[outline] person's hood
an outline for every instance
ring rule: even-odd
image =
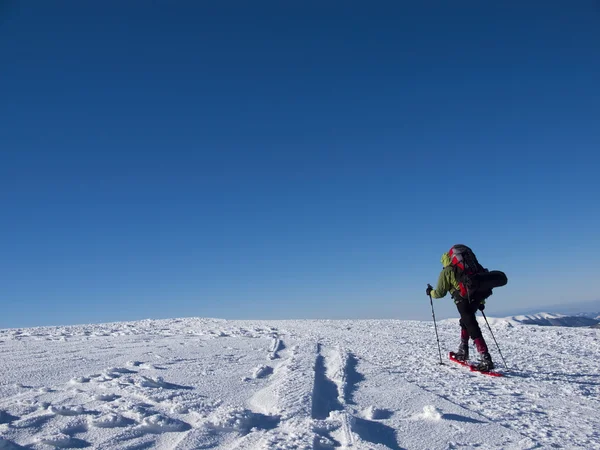
[[[441,258],[441,262],[444,268],[450,265],[451,264],[451,260],[450,256],[448,252],[446,252],[442,254]]]

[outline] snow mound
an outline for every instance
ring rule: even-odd
[[[389,410],[373,407],[375,406],[371,406],[363,411],[363,417],[370,420],[381,420],[389,418],[393,414]]]
[[[72,385],[73,384],[82,384],[87,383],[91,381],[91,378],[87,377],[76,377],[71,380]]]
[[[156,414],[151,416],[144,418],[141,425],[147,432],[159,434],[166,432],[182,432],[191,429],[191,426],[187,423],[177,419],[167,417],[161,414]]]
[[[441,420],[443,415],[435,406],[431,405],[426,405],[423,409],[423,413],[418,414],[414,416],[417,419],[436,421]]]
[[[114,413],[110,413],[92,419],[90,422],[93,426],[100,428],[110,428],[125,427],[135,422],[130,419],[124,417],[119,414]]]
[[[104,394],[100,393],[99,394],[95,394],[92,398],[97,401],[107,402],[111,402],[120,398],[120,396],[115,394]]]
[[[51,406],[48,407],[48,411],[54,414],[64,416],[76,416],[80,415],[85,414],[85,408],[81,405],[77,405],[75,406],[57,406],[59,407]]]
[[[255,379],[264,378],[268,376],[273,373],[273,368],[269,366],[258,366],[253,372],[253,373],[252,377]]]
[[[260,413],[256,413],[247,409],[237,408],[223,411],[212,416],[208,422],[211,427],[223,430],[233,430],[245,434],[254,429],[272,429],[279,423],[280,417],[267,415]]]

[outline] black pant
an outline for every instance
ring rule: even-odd
[[[462,299],[457,304],[457,308],[461,318],[459,322],[462,329],[466,329],[471,339],[476,339],[482,337],[482,333],[476,318],[476,313],[478,309],[479,302],[473,302],[469,303],[468,299]]]

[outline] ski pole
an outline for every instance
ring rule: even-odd
[[[440,364],[443,364],[442,359],[440,343],[437,328],[434,310],[431,294],[429,294],[430,301],[432,312],[432,314],[436,336],[438,348],[440,360]]]
[[[492,337],[497,347],[499,353],[501,357],[506,368],[508,369],[508,366],[501,352],[498,344],[495,338],[484,311],[481,311],[489,330]]]

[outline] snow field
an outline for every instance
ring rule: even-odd
[[[203,319],[181,319],[64,327],[0,330],[0,448],[190,449],[195,448],[234,449],[436,449],[465,448],[512,449],[547,448],[600,448],[600,376],[598,369],[600,343],[597,329],[527,326],[497,319],[490,322],[510,369],[505,369],[484,323],[483,330],[496,364],[507,377],[488,378],[446,361],[441,366],[432,323],[409,321],[230,321]],[[448,320],[437,324],[444,356],[457,345],[458,321]]]

